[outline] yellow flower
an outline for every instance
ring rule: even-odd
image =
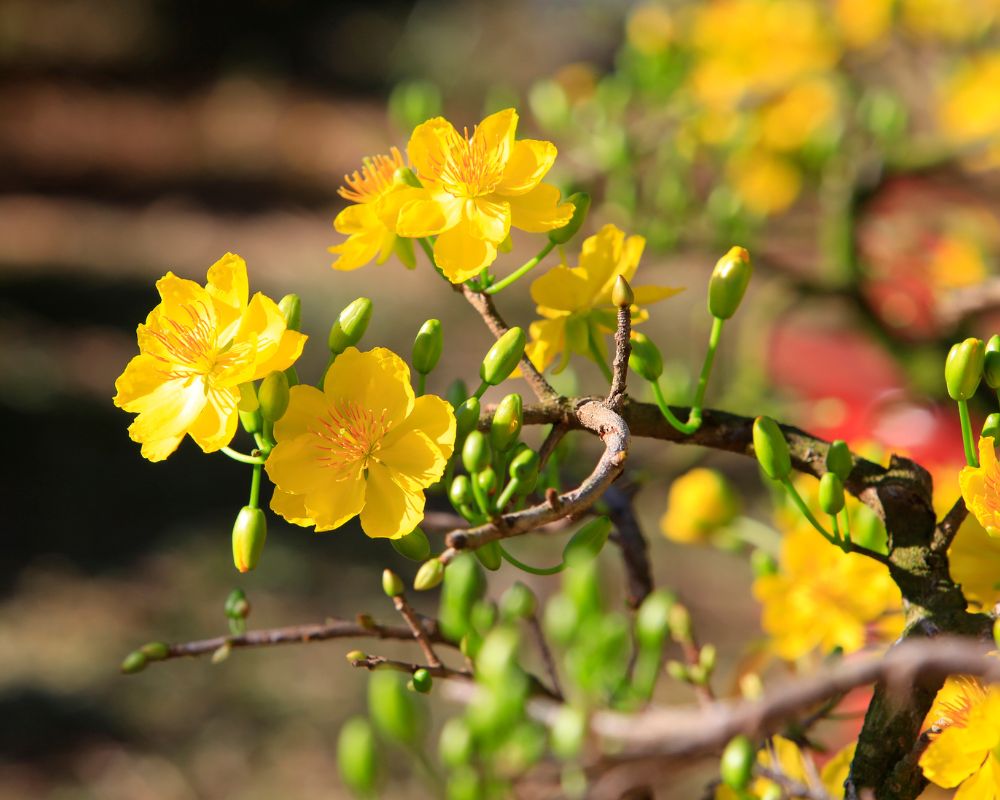
[[[345,176],[345,184],[338,191],[340,196],[354,203],[341,211],[335,219],[333,225],[337,232],[348,236],[347,241],[327,249],[338,256],[331,266],[335,269],[345,271],[357,269],[375,259],[377,264],[383,264],[392,253],[396,240],[396,234],[383,220],[387,198],[402,189],[404,185],[395,181],[396,170],[404,166],[399,149],[392,147],[389,155],[377,155],[371,159],[367,159],[360,173],[356,171],[350,176]]]
[[[993,52],[971,59],[959,68],[944,86],[942,95],[939,99],[937,114],[943,134],[951,141],[959,145],[975,145],[982,142],[986,149],[971,159],[974,166],[988,168],[1000,165],[1000,104],[996,100],[996,88],[1000,81],[1000,53]]]
[[[949,678],[939,693],[925,722],[925,727],[935,726],[943,729],[941,733],[934,737],[919,761],[925,776],[932,782],[944,788],[960,787],[954,795],[954,800],[991,800],[1000,796],[1000,757],[996,751],[1000,742],[1000,686],[985,687],[976,680],[962,676]]]
[[[408,156],[424,188],[406,188],[394,225],[397,235],[416,238],[437,235],[433,252],[438,265],[453,283],[463,283],[495,260],[498,246],[506,239],[512,226],[530,232],[545,232],[566,225],[574,210],[571,203],[560,203],[560,192],[554,186],[541,182],[555,161],[557,150],[551,142],[514,138],[519,115],[512,108],[490,115],[477,126],[472,135],[458,133],[448,120],[438,117],[421,124],[413,132],[408,145]]]
[[[777,151],[793,151],[802,147],[833,121],[837,112],[838,100],[834,86],[831,81],[824,79],[810,79],[797,83],[780,96],[764,105],[760,110],[760,141],[764,148]]]
[[[1000,464],[997,459],[994,447],[994,441],[992,437],[979,438],[979,467],[964,466],[959,475],[961,493],[969,510],[990,536],[1000,538]]]
[[[759,148],[748,152],[733,155],[727,166],[727,174],[732,187],[749,211],[762,217],[779,213],[787,209],[798,196],[801,185],[801,175],[796,166],[784,158]]]
[[[432,394],[415,398],[410,382],[409,368],[395,353],[380,347],[364,353],[351,346],[335,359],[325,377],[323,391],[303,384],[292,388],[287,412],[274,426],[276,445],[264,466],[276,487],[270,508],[292,523],[325,531],[337,528],[358,514],[363,529],[369,537],[397,538],[411,532],[422,520],[425,500],[424,490],[441,478],[454,446],[455,420],[450,404]]]
[[[768,745],[758,753],[757,762],[761,767],[776,769],[789,779],[815,788],[814,768],[807,761],[807,755],[797,744],[781,736],[773,736]],[[824,767],[820,774],[820,783],[831,798],[843,798],[844,794],[843,784],[856,746],[853,742],[836,754]],[[773,781],[760,776],[749,787],[750,796],[754,798],[771,797],[776,787]],[[728,787],[720,785],[715,792],[715,800],[737,800],[738,794]]]
[[[723,476],[715,470],[704,468],[696,468],[675,479],[671,485],[668,495],[666,511],[660,522],[661,531],[667,538],[677,542],[689,543],[702,541],[717,530],[729,524],[738,513],[738,499]]]
[[[593,357],[594,347],[600,352],[605,348],[604,334],[614,331],[616,326],[616,308],[611,301],[611,292],[617,277],[621,274],[629,283],[633,280],[645,243],[644,237],[628,236],[614,225],[609,224],[583,242],[578,267],[557,266],[534,281],[531,287],[531,295],[537,305],[537,311],[544,319],[533,322],[529,328],[531,340],[525,349],[529,359],[541,371],[562,355],[557,371],[565,367],[571,351]],[[633,286],[636,304],[633,308],[633,322],[638,323],[648,318],[648,313],[638,307],[660,301],[678,293],[682,289],[657,286]]]
[[[675,22],[669,10],[658,2],[647,2],[638,6],[629,14],[626,24],[626,38],[630,45],[643,55],[654,56],[664,52],[675,39]]]
[[[891,29],[894,0],[837,0],[835,7],[835,17],[842,36],[848,46],[856,48],[866,48],[885,38]]]
[[[952,0],[901,0],[901,15],[903,23],[909,30],[923,38],[957,43],[970,40],[982,34],[995,22],[1000,14],[1000,5],[994,0],[963,0],[959,3]]]
[[[140,354],[133,358],[117,381],[114,403],[125,411],[139,414],[128,430],[131,438],[142,445],[142,455],[152,461],[162,461],[176,449],[186,433],[206,452],[217,451],[232,440],[238,421],[239,385],[289,367],[301,353],[306,336],[286,329],[285,318],[274,301],[257,292],[249,302],[246,264],[241,257],[228,253],[208,270],[206,287],[168,273],[156,283],[161,300],[137,331]]]

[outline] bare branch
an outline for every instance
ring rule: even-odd
[[[613,372],[610,391],[606,401],[609,408],[617,411],[626,399],[628,363],[631,350],[631,312],[629,306],[622,306],[617,309],[617,327],[614,338],[615,344],[615,352],[612,367]]]
[[[427,633],[418,615],[406,600],[404,592],[392,597],[395,608],[405,621],[412,632],[413,636],[424,654],[430,666],[437,667],[441,665],[441,661],[434,651]]]
[[[472,673],[462,670],[456,670],[439,664],[435,665],[424,665],[385,658],[377,655],[369,655],[364,658],[350,660],[352,666],[369,670],[387,669],[412,674],[421,669],[426,669],[432,677],[442,679],[457,679],[471,681],[473,677]]]
[[[637,608],[652,590],[653,584],[651,569],[648,556],[648,543],[643,534],[633,507],[633,499],[630,493],[616,486],[611,486],[605,493],[603,499],[610,509],[610,517],[616,528],[614,540],[621,550],[627,581],[627,604],[633,609]]]
[[[968,515],[968,510],[965,503],[964,498],[960,497],[948,512],[937,524],[931,546],[932,551],[946,553]]]
[[[561,701],[564,699],[562,690],[558,676],[558,672],[550,649],[538,619],[537,613],[533,612],[526,621],[533,634],[541,657],[552,686],[552,693],[555,698]]]

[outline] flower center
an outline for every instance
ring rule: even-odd
[[[378,449],[381,441],[391,427],[391,422],[387,420],[388,412],[384,409],[379,412],[361,407],[355,403],[347,402],[332,406],[328,411],[327,418],[320,418],[321,428],[318,432],[324,443],[318,446],[325,453],[319,460],[328,466],[339,467],[358,465],[363,469],[367,469],[369,461]]]
[[[404,166],[402,156],[398,148],[392,147],[389,155],[377,155],[372,158],[365,158],[361,172],[355,171],[350,176],[345,175],[344,180],[345,184],[338,191],[341,197],[357,203],[366,203],[379,199],[393,184],[396,170]]]
[[[438,179],[448,192],[457,197],[473,198],[489,194],[496,188],[503,176],[505,164],[501,157],[500,148],[491,148],[483,137],[469,136],[467,127],[462,137],[453,131],[448,132],[444,143],[447,151],[444,163],[437,165]]]
[[[164,374],[167,379],[185,379],[206,378],[206,393],[211,386],[213,377],[233,366],[246,356],[250,344],[230,341],[220,347],[217,340],[218,331],[213,324],[207,308],[203,302],[184,305],[182,309],[188,317],[188,323],[171,318],[166,319],[167,329],[159,331],[148,331],[165,348],[166,354],[153,354],[168,367]]]

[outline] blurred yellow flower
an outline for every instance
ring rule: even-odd
[[[884,39],[891,30],[893,11],[896,0],[836,0],[835,11],[836,22],[845,43],[851,48],[863,48],[868,47]]]
[[[1000,464],[997,459],[992,436],[979,439],[979,467],[966,466],[962,468],[959,477],[961,493],[969,510],[991,537],[1000,537]]]
[[[142,444],[142,455],[153,462],[163,460],[175,450],[186,433],[206,452],[214,452],[229,444],[236,432],[241,384],[262,378],[272,371],[288,369],[301,353],[306,336],[286,329],[286,320],[275,302],[258,292],[248,301],[248,281],[245,260],[228,253],[208,270],[206,287],[168,273],[156,283],[161,300],[136,331],[140,353],[132,359],[116,382],[115,404],[127,412],[139,414],[129,428],[131,439]]]
[[[759,216],[764,217],[782,212],[792,204],[798,195],[801,187],[801,178],[798,168],[786,159],[760,149],[735,155],[727,164],[727,175],[733,189],[740,198],[748,211]]]
[[[393,147],[388,155],[377,155],[365,161],[361,171],[345,177],[345,185],[338,190],[340,196],[353,202],[338,214],[333,223],[337,232],[349,236],[345,242],[327,249],[338,257],[331,266],[335,269],[346,271],[356,269],[375,259],[377,264],[383,264],[392,253],[396,240],[396,233],[383,220],[385,199],[404,185],[395,180],[396,170],[404,166],[402,156],[398,149]]]
[[[793,151],[801,148],[835,120],[838,112],[838,97],[832,81],[817,78],[799,82],[775,99],[762,106],[759,112],[760,144],[766,149],[778,151]]]
[[[575,209],[571,203],[560,203],[560,190],[541,181],[555,162],[557,151],[551,142],[514,138],[519,115],[511,108],[486,117],[471,134],[459,134],[449,121],[439,117],[420,124],[413,132],[408,145],[408,156],[424,188],[405,188],[394,224],[397,235],[415,238],[435,236],[434,255],[438,265],[453,283],[463,283],[494,261],[498,246],[506,239],[512,226],[530,232],[545,232],[566,225]]]
[[[945,235],[930,246],[928,269],[934,286],[940,289],[951,289],[972,286],[980,283],[987,277],[988,271],[982,247],[973,239],[958,233]]]
[[[993,0],[962,0],[958,3],[953,0],[900,0],[900,15],[903,24],[910,32],[927,39],[957,43],[967,41],[984,33],[1000,17],[1000,4]]]
[[[969,158],[971,165],[983,168],[991,168],[1000,165],[1000,104],[997,100],[997,87],[1000,83],[1000,52],[992,51],[968,60],[956,71],[944,85],[938,103],[937,115],[942,132],[954,144],[972,146],[981,145],[983,149]]]
[[[920,764],[927,779],[944,788],[960,787],[954,795],[954,800],[992,800],[1000,795],[1000,686],[985,687],[975,679],[963,676],[949,677],[938,695],[925,721],[925,729],[933,725],[943,729],[941,733],[935,736],[920,759]]]
[[[531,340],[525,349],[530,361],[541,371],[561,356],[557,371],[565,367],[572,351],[594,359],[594,349],[602,354],[605,346],[604,334],[612,332],[616,328],[617,311],[611,300],[611,291],[619,274],[632,283],[646,240],[638,235],[626,237],[625,233],[610,223],[583,242],[578,267],[557,266],[531,283],[531,294],[543,319],[533,322],[530,327]],[[635,301],[633,308],[633,322],[638,323],[648,318],[648,313],[638,307],[661,301],[681,291],[677,288],[657,286],[633,286]]]
[[[832,798],[844,798],[843,784],[856,746],[853,742],[836,754],[824,767],[819,776],[822,787],[815,787],[815,768],[806,762],[807,756],[797,744],[781,736],[773,736],[768,745],[758,752],[757,763],[762,767],[776,769],[788,778],[814,788],[822,788]],[[776,796],[775,791],[781,789],[772,780],[761,777],[754,780],[749,789],[749,797],[759,798]],[[715,800],[736,800],[747,795],[739,795],[727,786],[720,784],[715,793]]]
[[[372,538],[398,538],[412,531],[422,519],[425,501],[424,490],[440,479],[454,446],[455,420],[450,404],[430,394],[415,399],[408,366],[394,353],[381,347],[362,353],[351,346],[335,359],[325,377],[323,391],[303,384],[292,388],[287,412],[274,426],[276,445],[264,466],[276,487],[270,508],[292,523],[325,531],[337,528],[358,514],[364,532]]]
[[[660,521],[660,529],[667,538],[680,543],[690,543],[703,541],[713,533],[732,522],[740,510],[738,498],[723,475],[715,470],[704,468],[695,468],[675,479],[669,488],[666,511]]]
[[[626,39],[633,48],[644,55],[652,56],[663,52],[672,42],[675,36],[675,25],[673,17],[667,8],[660,2],[647,2],[639,5],[630,13],[626,23]]]

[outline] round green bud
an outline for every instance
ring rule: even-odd
[[[353,664],[356,662],[363,662],[368,659],[368,655],[364,651],[356,650],[352,650],[347,653],[345,657],[348,662]]]
[[[169,649],[168,645],[162,642],[150,642],[140,647],[140,652],[150,661],[162,660],[168,657],[169,653]]]
[[[121,672],[125,674],[134,674],[144,670],[148,662],[147,656],[138,649],[128,654],[122,662],[120,666]]]
[[[556,594],[550,598],[544,607],[543,618],[546,633],[557,644],[564,646],[570,643],[575,635],[579,625],[580,615],[576,604],[572,598],[565,594]]]
[[[475,630],[484,635],[492,629],[496,623],[498,615],[498,610],[496,604],[490,600],[484,598],[476,602],[471,609],[470,618],[470,623]]]
[[[827,470],[835,474],[842,481],[846,481],[853,468],[853,457],[845,441],[838,439],[831,444],[828,450],[826,461]]]
[[[371,674],[368,685],[368,706],[372,721],[381,734],[391,741],[409,745],[416,743],[420,733],[420,721],[417,708],[411,694],[406,689],[406,681],[397,671],[377,670]]]
[[[420,567],[414,579],[414,590],[419,591],[429,590],[440,584],[444,576],[445,570],[444,564],[436,558],[427,561]]]
[[[669,622],[672,638],[678,642],[690,642],[693,638],[693,626],[689,610],[683,605],[679,603],[674,603],[670,609],[669,614]]]
[[[497,477],[495,472],[491,466],[488,466],[476,474],[475,479],[480,488],[488,494],[493,493],[497,486]]]
[[[577,565],[593,559],[600,553],[610,534],[612,527],[611,521],[606,517],[602,516],[590,521],[578,530],[567,543],[563,551],[563,561],[570,566]]]
[[[286,321],[286,327],[288,330],[299,331],[301,328],[301,298],[296,294],[287,294],[279,301],[278,306]]]
[[[346,786],[353,792],[361,796],[370,796],[374,791],[378,775],[378,767],[377,744],[371,726],[367,720],[362,717],[353,717],[346,721],[340,731],[337,747],[337,761],[340,774]]]
[[[569,760],[575,758],[581,751],[587,734],[587,719],[583,710],[564,704],[559,710],[552,726],[550,743],[553,754],[561,760]]]
[[[485,383],[495,386],[507,379],[517,366],[523,356],[526,340],[524,331],[519,327],[513,327],[501,336],[493,345],[484,358],[480,368],[480,377]]]
[[[231,619],[245,619],[249,613],[250,607],[249,603],[243,590],[237,588],[232,590],[226,599],[224,606],[224,611],[226,616]]]
[[[471,659],[475,659],[482,644],[482,636],[476,631],[470,628],[466,634],[461,638],[459,645],[460,651],[464,657]]]
[[[755,419],[753,427],[753,443],[756,456],[759,463],[767,475],[774,480],[783,480],[788,477],[791,471],[791,462],[789,448],[781,430],[773,419],[761,416]]]
[[[500,568],[502,561],[502,557],[499,542],[493,541],[485,544],[475,549],[474,552],[480,563],[487,569],[494,572]]]
[[[414,690],[423,694],[430,692],[433,682],[430,672],[426,668],[422,668],[415,671],[412,676],[411,680]]]
[[[708,310],[717,319],[729,319],[735,314],[741,302],[752,275],[752,267],[748,251],[742,247],[734,246],[716,263],[710,279],[708,299]]]
[[[670,611],[676,601],[676,597],[672,593],[662,590],[658,590],[651,593],[644,599],[637,612],[635,624],[636,639],[642,649],[659,651],[670,630],[669,621]]]
[[[252,434],[260,433],[263,428],[263,419],[259,408],[251,412],[246,412],[241,410],[238,412],[241,425],[247,433]]]
[[[1000,389],[1000,334],[994,334],[986,343],[984,355],[984,377],[987,384],[992,390]]]
[[[496,452],[505,452],[517,443],[523,423],[523,402],[520,394],[512,393],[504,397],[498,405],[491,422],[490,435],[490,441],[493,448]]]
[[[449,773],[445,793],[445,800],[480,800],[485,796],[481,778],[477,769],[467,765],[461,765]]]
[[[455,411],[456,421],[456,438],[461,439],[476,429],[479,421],[480,413],[480,401],[475,397],[470,397],[458,405]]]
[[[530,618],[535,613],[537,606],[537,598],[530,588],[518,580],[501,595],[499,608],[501,616],[505,621],[511,621]]]
[[[629,362],[630,369],[649,382],[657,382],[663,371],[663,362],[660,352],[654,343],[644,334],[640,332],[632,334]]]
[[[621,308],[628,308],[635,302],[634,297],[634,293],[627,280],[623,276],[619,274],[612,289],[611,299],[614,306]]]
[[[534,482],[537,478],[540,458],[538,454],[527,445],[523,445],[523,447],[519,448],[511,461],[508,471],[510,477],[523,483]]]
[[[516,629],[512,627],[503,626],[494,628],[485,636],[476,660],[476,673],[477,677],[495,685],[503,683],[517,663],[517,658],[521,643],[520,637]]]
[[[822,475],[819,486],[819,503],[821,510],[830,515],[836,515],[843,509],[845,502],[843,482],[834,472],[827,472]]]
[[[981,436],[984,438],[993,438],[995,442],[1000,441],[1000,414],[994,412],[987,417],[982,430]]]
[[[458,475],[453,480],[449,490],[449,498],[451,502],[456,508],[463,504],[471,503],[474,497],[469,477],[465,475]]]
[[[355,345],[362,337],[370,321],[372,313],[372,301],[364,297],[359,297],[343,309],[340,313],[337,320],[331,328],[328,339],[328,347],[334,356],[338,355],[351,346]]]
[[[699,665],[707,677],[713,672],[717,662],[717,648],[712,644],[706,644],[700,647],[699,656]]]
[[[968,400],[975,394],[983,375],[985,356],[985,345],[981,339],[967,338],[963,342],[953,345],[947,357],[945,368],[945,378],[948,394],[954,400]]]
[[[390,543],[395,551],[407,559],[415,561],[424,561],[430,554],[430,544],[428,538],[421,528],[417,527],[409,533],[397,539],[391,539]]]
[[[755,549],[751,554],[750,559],[750,563],[753,575],[758,578],[773,575],[778,572],[778,566],[776,561],[773,556],[764,550],[760,549]]]
[[[468,725],[462,717],[452,717],[447,720],[441,729],[438,752],[441,762],[447,767],[456,768],[471,761],[474,751],[474,740]]]
[[[398,184],[410,186],[414,188],[422,188],[422,184],[415,172],[410,167],[401,167],[396,169],[393,176],[394,182]]]
[[[687,683],[690,679],[690,675],[687,667],[682,663],[676,660],[669,660],[665,665],[665,669],[669,677],[679,682]]]
[[[388,597],[393,598],[400,596],[404,593],[404,587],[402,579],[390,569],[384,569],[382,576],[382,584],[383,590]]]
[[[555,244],[565,244],[579,231],[587,217],[591,203],[590,195],[584,192],[576,192],[565,199],[574,205],[573,214],[569,222],[561,228],[549,231],[548,236],[550,241]]]
[[[234,563],[236,567],[240,572],[244,573],[253,569],[257,566],[265,543],[267,532],[267,526],[266,517],[262,509],[245,506],[240,511],[234,524],[232,532],[232,547]]]
[[[273,371],[264,378],[260,386],[258,393],[261,413],[264,419],[272,423],[278,421],[285,413],[289,404],[290,394],[288,378],[283,371]]]
[[[421,327],[413,343],[412,358],[413,367],[417,372],[425,375],[430,373],[438,363],[443,349],[443,340],[442,327],[440,321],[436,319],[429,319]]]
[[[730,740],[723,752],[720,764],[720,774],[723,784],[737,791],[743,791],[749,784],[751,779],[756,757],[756,748],[747,736],[741,734]]]
[[[462,449],[462,462],[466,469],[473,474],[485,468],[490,462],[490,450],[487,438],[481,431],[473,430],[468,435]]]
[[[459,641],[469,631],[471,610],[485,592],[485,579],[476,558],[467,553],[454,558],[446,571],[440,600],[439,621],[442,632],[451,640]]]
[[[451,405],[453,409],[458,409],[461,404],[470,396],[465,382],[459,379],[455,379],[449,386],[446,392],[445,398]]]

